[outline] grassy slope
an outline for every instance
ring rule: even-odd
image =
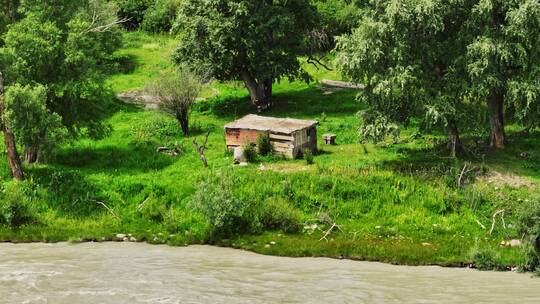
[[[268,115],[316,119],[321,122],[319,133],[332,132],[338,135],[338,146],[324,146],[321,154],[315,157],[315,165],[307,166],[303,160],[284,161],[265,159],[247,167],[233,169],[242,181],[236,190],[240,197],[252,199],[260,205],[272,200],[284,201],[301,212],[306,221],[326,215],[341,226],[342,231],[330,234],[327,241],[318,241],[330,224],[320,224],[315,230],[294,234],[272,231],[220,241],[221,244],[277,255],[346,257],[400,263],[457,265],[469,262],[471,249],[476,246],[491,247],[498,251],[504,263],[515,264],[520,260],[518,250],[498,247],[502,239],[516,237],[516,229],[497,227],[491,236],[476,221],[490,227],[493,211],[504,208],[508,210],[505,219],[507,224],[515,224],[515,211],[526,206],[526,201],[539,195],[540,169],[539,161],[540,139],[538,135],[515,139],[507,150],[487,155],[483,161],[471,160],[474,165],[509,174],[514,179],[527,184],[522,187],[505,186],[505,180],[493,182],[481,179],[463,189],[456,189],[454,185],[462,163],[447,159],[444,153],[434,148],[437,137],[410,139],[411,130],[406,130],[399,144],[384,146],[366,145],[367,153],[356,142],[357,112],[363,106],[355,101],[355,91],[336,90],[332,93],[316,84],[292,83],[284,81],[275,87],[276,106]],[[206,174],[191,144],[192,138],[182,138],[173,118],[159,112],[150,112],[120,104],[108,120],[113,128],[111,135],[101,140],[82,139],[63,148],[57,160],[51,163],[27,168],[31,179],[25,185],[33,194],[44,225],[11,230],[0,230],[0,240],[40,241],[106,239],[117,233],[132,233],[151,242],[178,244],[201,242],[204,238],[206,222],[186,207],[196,189],[200,178]],[[219,91],[219,96],[199,103],[192,117],[193,134],[200,138],[207,129],[211,132],[207,154],[212,170],[231,167],[231,156],[226,154],[222,127],[226,122],[254,111],[242,86],[234,83],[212,85],[211,92]],[[119,52],[134,59],[136,65],[130,73],[110,76],[109,83],[115,92],[141,89],[147,80],[169,66],[168,59],[175,42],[166,37],[147,36],[141,33],[126,34],[126,47]],[[156,146],[176,144],[183,148],[184,153],[177,158],[155,153]],[[338,78],[335,72],[324,72],[308,67],[315,79]],[[137,210],[144,202],[145,209],[156,210],[158,217]],[[6,181],[9,177],[8,166],[2,161],[2,176]],[[524,151],[533,153],[528,161],[518,155]],[[114,217],[97,202],[103,202],[114,211]],[[261,162],[268,170],[258,170]]]

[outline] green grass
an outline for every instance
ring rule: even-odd
[[[206,100],[198,102],[191,116],[192,137],[184,138],[174,118],[158,111],[145,111],[134,106],[119,104],[107,120],[114,129],[109,136],[100,140],[82,138],[63,147],[56,159],[47,164],[25,167],[29,177],[21,186],[31,200],[40,223],[15,229],[0,228],[1,241],[110,240],[117,233],[131,233],[140,240],[177,245],[206,242],[247,249],[267,254],[298,256],[329,256],[407,264],[464,265],[471,262],[472,248],[493,248],[507,265],[517,265],[521,260],[521,251],[499,247],[500,240],[519,237],[515,229],[516,214],[530,202],[540,196],[540,133],[523,136],[514,135],[517,129],[510,130],[512,141],[507,149],[495,153],[479,150],[466,159],[454,160],[439,145],[441,137],[435,134],[413,139],[413,129],[405,129],[398,144],[357,145],[357,111],[364,107],[355,100],[356,91],[349,90],[330,90],[317,84],[283,81],[275,86],[275,107],[264,115],[313,119],[320,120],[319,134],[330,132],[337,134],[337,146],[324,146],[320,142],[321,153],[315,156],[313,166],[302,160],[283,160],[273,157],[265,157],[246,167],[232,167],[232,155],[226,153],[223,124],[255,111],[242,85],[238,83],[212,83],[205,94]],[[201,181],[208,173],[231,169],[239,180],[234,193],[240,199],[248,201],[258,210],[275,200],[300,213],[307,228],[293,234],[267,228],[239,234],[227,239],[209,239],[207,220],[188,206]],[[128,56],[135,66],[127,72],[112,75],[107,81],[115,92],[140,90],[149,79],[170,66],[169,58],[176,42],[167,36],[152,36],[142,33],[127,33],[126,42],[119,55]],[[193,138],[201,139],[207,130],[211,130],[207,151],[210,168],[204,169],[192,144]],[[470,180],[463,189],[455,186],[464,162],[478,169],[478,178]],[[505,208],[506,229],[498,222],[492,235],[488,234],[492,213]],[[182,153],[176,157],[156,153],[156,146],[181,146]],[[335,71],[323,71],[308,67],[314,79],[339,78]],[[6,161],[0,161],[0,176],[5,182],[10,179]],[[479,173],[504,172],[502,178],[491,182]],[[321,241],[323,234],[335,223],[340,226]],[[529,153],[525,159],[521,152]]]

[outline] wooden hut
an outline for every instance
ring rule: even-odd
[[[317,132],[316,127],[318,123],[317,121],[286,118],[281,118],[265,117],[251,114],[225,125],[226,137],[226,144],[228,149],[234,149],[235,147],[242,146],[248,143],[256,144],[257,138],[263,134],[268,134],[275,152],[279,153],[291,158],[296,158],[304,149],[309,148],[314,154],[317,150]]]

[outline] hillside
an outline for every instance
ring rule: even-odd
[[[354,90],[328,88],[317,83],[321,79],[340,79],[336,72],[325,72],[305,64],[314,79],[311,83],[282,81],[274,87],[274,108],[264,114],[270,116],[312,119],[320,121],[319,134],[330,132],[337,134],[337,146],[325,146],[319,138],[320,153],[309,166],[305,160],[284,160],[274,156],[261,157],[247,167],[233,167],[231,154],[226,152],[223,125],[255,110],[242,83],[212,83],[204,91],[191,116],[192,137],[184,138],[174,118],[157,110],[151,111],[116,101],[108,108],[105,118],[111,130],[103,139],[82,138],[65,145],[51,163],[27,166],[28,179],[20,185],[34,207],[39,220],[34,224],[15,229],[0,228],[0,241],[98,241],[115,239],[117,234],[132,234],[137,240],[175,245],[208,243],[241,248],[267,254],[297,256],[327,256],[410,264],[464,265],[472,261],[472,253],[475,249],[495,251],[499,264],[519,265],[522,254],[515,248],[500,246],[501,241],[520,238],[516,230],[516,214],[540,195],[540,134],[518,135],[520,128],[510,125],[511,141],[505,150],[491,152],[480,145],[460,159],[450,158],[443,146],[444,134],[417,134],[410,128],[401,133],[398,143],[358,144],[356,113],[365,106],[356,100]],[[140,90],[164,68],[170,66],[169,57],[176,44],[171,38],[134,32],[124,35],[124,46],[118,53],[123,69],[108,78],[108,83],[115,93]],[[248,203],[254,225],[227,238],[210,236],[208,220],[192,209],[190,204],[202,180],[217,177],[232,178],[234,197]],[[211,167],[204,169],[192,144],[194,138],[202,139],[206,131],[211,131],[206,154]],[[176,145],[183,151],[176,157],[155,152],[157,147]],[[10,180],[10,174],[5,158],[1,158],[1,179]],[[495,212],[505,210],[497,216],[493,232],[489,233]],[[300,229],[288,229],[299,223]],[[464,138],[473,143],[477,138]]]

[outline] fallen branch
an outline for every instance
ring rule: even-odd
[[[459,178],[458,177],[457,187],[460,188],[462,187],[462,179],[466,169],[467,165],[467,163],[465,163],[461,171]]]
[[[491,235],[495,227],[496,221],[496,216],[500,214],[503,221],[503,227],[505,226],[504,223],[504,214],[505,210],[503,209],[502,209],[495,212],[492,217],[492,223],[491,228],[489,232],[490,236]]]
[[[478,219],[475,220],[477,224],[478,223],[482,228],[482,229],[486,230],[488,228],[486,226],[481,223]]]
[[[211,131],[208,131],[205,136],[205,139],[203,145],[198,146],[200,145],[197,142],[196,138],[194,138],[193,143],[196,150],[202,162],[205,167],[208,167],[208,163],[207,159],[204,154],[208,140],[208,139],[210,132]]]
[[[147,197],[142,203],[138,205],[137,210],[138,211],[142,210],[142,209],[146,203],[150,198],[151,197]]]
[[[335,222],[324,234],[323,237],[318,241],[322,241],[323,239],[327,241],[328,241],[327,237],[329,236],[332,231],[336,228],[343,232],[339,225],[338,226]]]
[[[104,203],[100,201],[94,201],[95,203],[100,205],[106,208],[110,214],[118,220],[120,220],[120,217],[114,213],[115,212]]]

